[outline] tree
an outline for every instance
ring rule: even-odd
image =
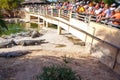
[[[91,0],[98,3],[102,1],[103,0]]]
[[[91,1],[97,2],[101,2],[102,1],[109,5],[110,5],[116,1],[114,0],[93,0]]]
[[[106,4],[110,5],[116,1],[114,0],[103,0]]]
[[[13,16],[13,11],[19,7],[21,2],[24,0],[0,0],[0,9],[5,11],[5,12],[9,13],[10,16]]]

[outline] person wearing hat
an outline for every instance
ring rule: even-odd
[[[116,5],[117,4],[113,3],[110,8],[111,12],[112,11],[116,9]]]

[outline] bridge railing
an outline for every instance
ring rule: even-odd
[[[72,12],[72,11],[60,9],[52,8],[50,8],[46,6],[41,6],[39,7],[34,7],[30,8],[30,12],[35,14],[44,15],[48,15],[54,17],[59,17],[64,19],[68,21],[70,21],[71,18],[75,18],[76,19],[84,22],[88,24],[89,24],[91,20],[92,21],[96,22],[96,16],[83,13]],[[107,26],[115,27],[111,24],[106,24],[105,20],[102,20],[98,23],[105,24]],[[120,28],[120,26],[115,26],[116,28]]]
[[[35,14],[44,15],[46,16],[47,15],[54,17],[58,17],[57,16],[61,18],[63,18],[69,21],[71,19],[69,18],[74,18],[84,22],[88,24],[91,22],[89,21],[96,21],[96,20],[95,16],[93,16],[86,14],[81,13],[71,12],[72,11],[67,12],[64,10],[62,10],[58,9],[60,10],[54,9],[53,9],[45,7],[40,7],[39,9],[31,8],[30,12]],[[120,51],[120,47],[113,44],[109,42],[103,40],[87,32],[77,28],[74,26],[64,22],[65,21],[61,21],[61,22],[66,24],[70,26],[75,29],[76,29],[81,32],[87,35],[100,42],[104,44],[105,44],[109,45],[117,50],[116,55],[115,53],[115,58],[113,66],[113,70],[114,69],[117,63],[117,61],[118,55]],[[92,50],[92,46],[93,40],[91,44],[91,48]],[[66,19],[67,16],[68,19]]]
[[[83,13],[78,13],[72,12],[71,17],[71,18],[75,18],[76,19],[84,22],[88,24],[90,23],[91,15]]]
[[[65,10],[61,9],[50,8],[46,6],[41,6],[38,8],[33,8],[35,7],[31,8],[30,9],[30,13],[42,15],[46,16],[59,17],[66,20],[66,21],[70,21],[71,18],[74,18],[81,21],[85,22],[87,24],[91,23],[90,22],[90,15],[81,13],[76,13],[69,10]]]
[[[59,17],[69,21],[70,19],[70,11],[66,10],[59,9],[44,7],[46,6],[42,7],[44,6],[40,6],[39,8],[33,8],[35,7],[31,8],[30,9],[30,13],[32,13],[42,15],[47,15],[55,17]]]

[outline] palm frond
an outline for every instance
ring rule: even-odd
[[[0,19],[0,27],[4,29],[7,29],[8,31],[8,29],[7,25],[6,25],[4,20]]]

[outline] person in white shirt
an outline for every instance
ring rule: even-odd
[[[96,22],[98,22],[104,19],[107,19],[111,17],[112,13],[112,12],[109,7],[108,4],[106,4],[104,10],[101,14],[97,16],[97,18]]]

